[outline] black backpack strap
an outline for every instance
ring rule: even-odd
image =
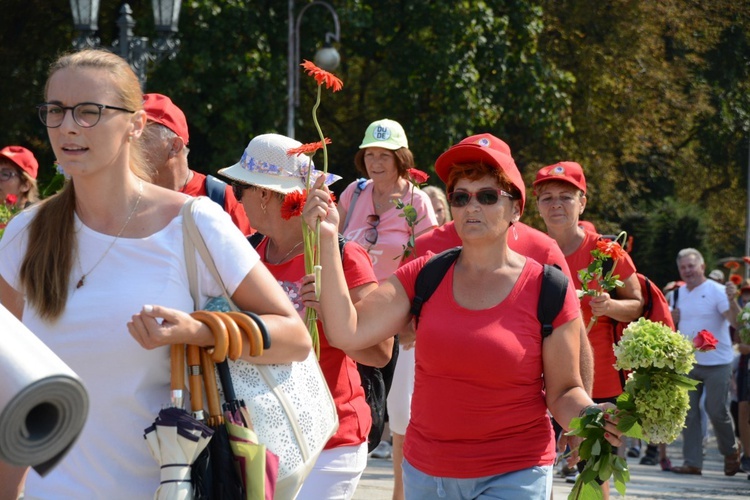
[[[642,316],[647,319],[650,318],[651,313],[653,306],[652,284],[648,277],[644,276],[644,283],[646,292],[646,296],[644,298],[644,304]]]
[[[410,312],[413,316],[416,328],[423,305],[429,299],[443,279],[448,270],[458,257],[462,247],[456,247],[444,251],[430,258],[419,272],[415,282],[415,293]]]
[[[211,175],[207,175],[206,180],[206,189],[207,195],[211,200],[220,205],[223,209],[225,205],[225,199],[227,184],[223,181]]]
[[[542,326],[542,338],[544,339],[552,333],[553,329],[553,322],[560,312],[564,304],[568,286],[568,278],[557,266],[544,264],[543,268],[542,282],[539,300],[537,317]]]
[[[256,232],[251,235],[247,237],[247,239],[252,246],[254,248],[258,248],[257,247],[263,239],[264,235],[259,232]]]

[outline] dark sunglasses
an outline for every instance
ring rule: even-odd
[[[468,205],[473,197],[476,197],[479,204],[488,206],[496,204],[501,196],[507,197],[513,199],[513,195],[501,189],[485,188],[474,193],[463,190],[454,191],[448,194],[448,201],[451,207],[459,208]]]
[[[367,215],[366,222],[371,227],[366,230],[364,234],[365,241],[372,246],[376,244],[378,239],[378,234],[377,227],[380,221],[380,217],[376,214]]]
[[[237,201],[241,201],[244,191],[248,186],[245,186],[237,183],[233,183],[231,184],[233,192],[233,193]]]

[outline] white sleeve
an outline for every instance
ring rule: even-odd
[[[38,210],[38,205],[17,214],[7,225],[0,241],[0,276],[14,289],[20,291],[21,287],[19,279],[19,275],[21,264],[26,252],[28,236],[28,227]]]
[[[200,197],[195,205],[194,218],[197,226],[215,263],[219,273],[230,296],[234,293],[242,281],[259,260],[259,256],[242,233],[235,225],[228,214],[218,205],[206,197]],[[220,285],[215,282],[205,264],[197,255],[200,290],[204,300],[208,297],[221,295]]]

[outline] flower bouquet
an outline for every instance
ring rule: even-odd
[[[669,443],[676,439],[683,428],[689,405],[688,391],[695,389],[699,382],[687,377],[695,362],[694,352],[715,349],[717,341],[710,332],[704,330],[698,333],[692,343],[682,335],[663,324],[641,318],[627,326],[619,343],[613,348],[617,359],[615,366],[619,369],[631,371],[622,394],[617,398],[616,409],[611,412],[617,417],[617,428],[626,436],[655,443]],[[615,487],[623,497],[630,477],[626,460],[613,454],[612,448],[606,440],[604,427],[605,415],[599,408],[588,407],[581,417],[572,419],[570,434],[585,438],[578,449],[580,458],[587,461],[570,494],[569,499],[602,499],[600,482],[608,481],[614,475]]]
[[[619,275],[613,275],[614,268],[619,260],[624,256],[625,252],[622,246],[619,242],[621,238],[623,242],[627,240],[627,233],[623,231],[617,237],[614,241],[610,240],[598,240],[596,248],[590,252],[594,258],[587,268],[582,269],[578,271],[578,276],[582,287],[578,294],[580,299],[586,296],[590,296],[595,297],[601,295],[602,291],[610,292],[616,288],[621,287],[625,284],[619,279]],[[593,316],[587,326],[587,333],[591,331],[597,320],[597,316]],[[611,260],[613,261],[608,271],[604,272],[605,262]]]
[[[16,205],[18,198],[14,195],[8,194],[5,199],[0,205],[0,238],[2,238],[5,228],[10,220],[14,215],[20,211],[20,210]]]
[[[301,65],[309,76],[313,77],[317,83],[317,92],[316,101],[312,110],[312,118],[321,141],[304,145],[287,151],[288,155],[306,154],[310,159],[321,148],[323,152],[323,175],[328,175],[328,157],[326,145],[331,143],[330,139],[324,136],[317,117],[317,111],[320,106],[323,86],[336,92],[344,88],[341,80],[330,73],[317,67],[314,63],[305,60]],[[309,274],[315,273],[316,298],[319,296],[321,271],[320,262],[319,223],[314,232],[303,222],[303,233],[305,272]],[[313,344],[317,357],[320,358],[320,344],[317,320],[317,312],[312,308],[307,307],[306,312],[306,325],[311,335]],[[308,190],[304,192],[291,197],[287,196],[289,203],[282,207],[282,217],[301,214]],[[307,170],[306,186],[309,190],[315,180],[313,176],[312,164]]]

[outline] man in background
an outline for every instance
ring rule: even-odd
[[[215,202],[222,206],[231,217],[235,225],[247,236],[254,232],[242,206],[236,199],[230,186],[221,180],[211,175],[206,176],[189,168],[187,158],[189,151],[188,147],[189,135],[187,122],[184,113],[168,97],[161,94],[152,93],[144,95],[144,109],[147,114],[147,125],[142,137],[147,162],[152,171],[152,182],[160,186],[192,196],[208,196]]]
[[[708,330],[719,340],[715,350],[696,353],[696,364],[688,376],[701,382],[694,391],[689,391],[690,405],[683,434],[683,447],[684,465],[671,468],[674,473],[682,474],[701,475],[703,462],[703,438],[699,403],[702,395],[706,393],[705,408],[713,427],[719,451],[725,456],[724,474],[731,477],[740,471],[740,451],[736,441],[730,414],[728,397],[734,352],[729,327],[735,325],[740,309],[737,299],[737,286],[730,281],[723,285],[706,277],[704,260],[700,252],[693,248],[685,248],[678,253],[677,260],[678,271],[685,284],[673,293],[672,316],[681,333],[691,340],[702,330]]]

